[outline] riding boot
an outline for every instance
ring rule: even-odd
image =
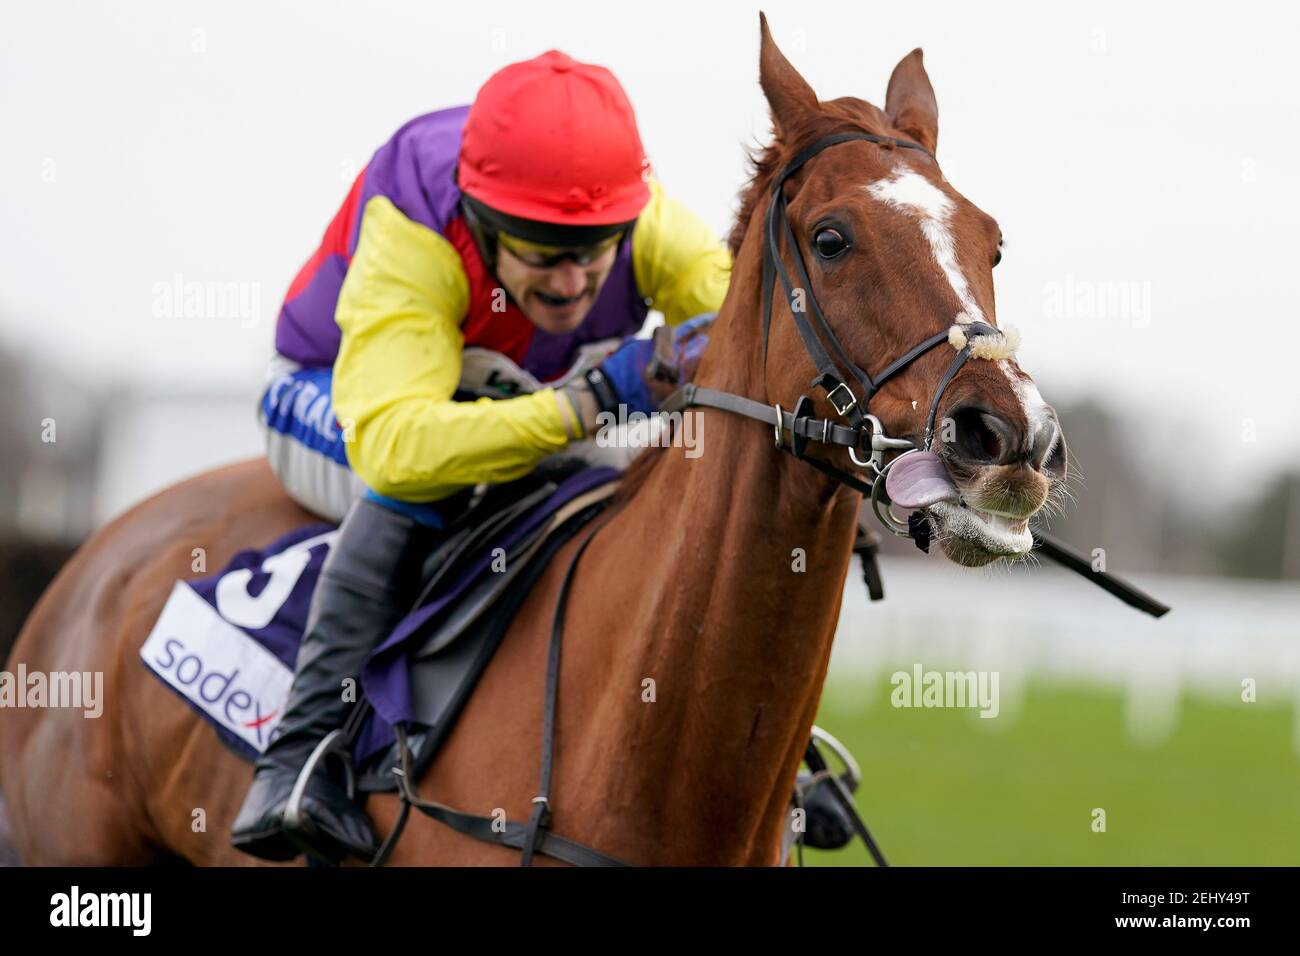
[[[322,772],[313,773],[300,804],[306,821],[289,834],[283,817],[291,791],[307,759],[324,736],[342,726],[357,697],[361,669],[373,648],[388,634],[405,613],[417,593],[422,559],[431,543],[432,529],[379,503],[363,498],[349,510],[320,574],[298,655],[293,681],[276,734],[257,762],[254,780],[231,830],[234,847],[267,860],[291,860],[303,849],[335,863],[348,853],[369,861],[378,850],[378,842],[365,811],[348,797],[345,788]],[[345,695],[345,681],[351,681],[352,693]]]

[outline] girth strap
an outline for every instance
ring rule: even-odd
[[[502,823],[497,818],[466,813],[436,802],[425,800],[416,793],[409,765],[409,749],[404,728],[399,725],[395,730],[398,737],[401,766],[398,773],[399,789],[403,798],[403,813],[399,823],[404,826],[407,807],[414,806],[431,818],[463,834],[482,841],[522,850],[532,840],[534,851],[577,866],[628,866],[625,862],[546,830],[533,834],[529,825],[506,821]],[[391,834],[386,847],[396,842]],[[395,826],[395,835],[401,831]]]

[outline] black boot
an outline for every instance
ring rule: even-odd
[[[344,700],[344,680],[351,678],[359,686],[360,671],[371,650],[390,632],[415,598],[423,556],[436,532],[374,501],[360,499],[348,513],[323,568],[312,601],[305,634],[297,657],[295,674],[277,734],[257,761],[255,777],[232,828],[232,844],[238,849],[267,860],[288,861],[304,849],[321,858],[336,862],[348,853],[370,861],[379,845],[365,810],[349,799],[343,786],[320,772],[314,773],[302,800],[303,824],[289,834],[284,827],[284,811],[298,774],[321,739],[342,725],[354,704]]]

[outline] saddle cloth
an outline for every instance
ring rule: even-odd
[[[395,790],[391,770],[396,758],[394,725],[405,724],[416,770],[430,762],[506,631],[509,622],[552,555],[604,507],[617,485],[619,470],[564,461],[519,481],[483,489],[475,502],[446,531],[425,563],[425,585],[417,605],[375,649],[362,671],[358,698],[369,706],[354,740],[353,757],[362,790]],[[177,583],[140,653],[144,665],[213,725],[223,742],[247,760],[253,760],[269,743],[286,700],[314,588],[338,529],[319,523],[299,527],[262,549],[240,552],[218,575]]]

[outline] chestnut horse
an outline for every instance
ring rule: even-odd
[[[643,454],[624,481],[623,504],[593,538],[572,579],[560,681],[551,830],[614,857],[636,864],[778,864],[790,794],[822,692],[862,496],[773,447],[771,426],[708,408],[702,456],[661,448]],[[312,519],[287,499],[263,461],[203,474],[144,503],[98,532],[58,577],[29,620],[9,662],[36,671],[103,671],[106,684],[103,718],[60,709],[10,711],[0,721],[0,774],[20,853],[28,864],[258,863],[229,846],[229,826],[251,780],[252,767],[226,749],[209,726],[139,663],[139,652],[176,579],[191,577],[192,549],[203,547],[213,568]],[[996,223],[953,189],[925,153],[855,140],[815,156],[786,185],[789,221],[806,255],[816,298],[854,363],[875,371],[964,312],[995,322],[992,274],[1000,241]],[[938,107],[918,49],[894,69],[883,110],[853,97],[822,102],[776,47],[761,20],[760,81],[773,117],[774,141],[757,158],[730,241],[735,260],[731,284],[697,373],[697,384],[791,407],[814,371],[779,292],[766,352],[762,344],[762,226],[774,178],[793,155],[828,134],[853,129],[910,140],[934,152]],[[561,579],[585,532],[563,548],[529,595],[440,752],[418,784],[423,796],[471,813],[527,820],[537,785],[548,638]],[[943,392],[941,414],[976,406],[982,413],[953,419],[978,432],[938,445],[952,479],[977,507],[1019,524],[1043,506],[1059,478],[1029,463],[976,453],[1001,439],[1024,448],[1032,425],[1052,414],[1014,361],[969,361]],[[919,358],[876,395],[872,409],[889,433],[920,441],[928,405],[954,353],[945,345]],[[519,852],[467,837],[414,813],[389,862],[396,864],[516,864]],[[929,517],[947,554],[967,565],[996,560],[967,522],[950,525],[937,512]],[[366,804],[381,837],[390,831],[400,806],[395,794],[376,794]],[[848,252],[830,258],[814,254],[814,238],[829,227],[848,240]],[[851,469],[841,448],[810,453]],[[820,394],[814,414],[834,415]],[[653,702],[642,698],[646,679],[654,680]]]

